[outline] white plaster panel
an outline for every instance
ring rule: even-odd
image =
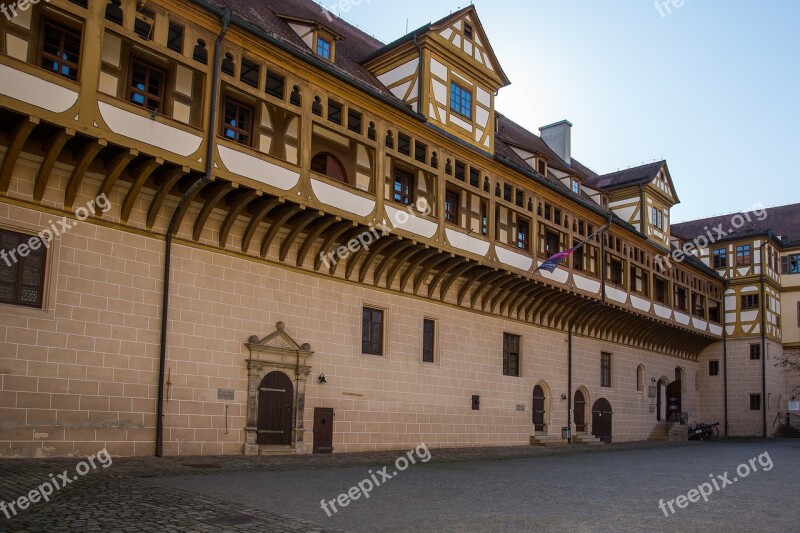
[[[242,152],[220,145],[218,149],[221,159],[226,168],[231,172],[283,190],[288,190],[297,185],[300,177],[299,173]]]
[[[199,149],[202,142],[202,137],[116,107],[104,102],[99,102],[100,113],[110,129],[116,133],[165,150],[184,156],[192,155]]]
[[[312,178],[311,180],[312,188],[315,194],[320,201],[325,204],[354,214],[361,217],[365,217],[372,213],[375,207],[376,202],[372,200],[358,195],[346,190]]]
[[[79,93],[5,65],[0,65],[0,93],[29,104],[58,113],[64,112],[70,108],[77,102]]]

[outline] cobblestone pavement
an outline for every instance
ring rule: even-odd
[[[8,520],[0,512],[0,531],[46,531],[55,533],[73,531],[265,531],[285,532],[334,530],[321,526],[324,516],[313,521],[281,515],[258,507],[231,502],[229,498],[199,493],[200,491],[163,484],[163,478],[202,476],[201,483],[211,487],[227,475],[277,471],[332,470],[353,467],[371,467],[390,464],[399,456],[398,452],[377,452],[373,453],[299,456],[247,457],[236,456],[149,458],[114,458],[111,467],[91,470],[51,496],[49,502],[39,502]],[[643,449],[699,446],[695,443],[662,443],[645,442],[616,444],[600,447],[579,446],[558,448],[524,447],[449,449],[431,450],[433,458],[429,464],[520,459],[524,458],[600,454]],[[59,459],[0,459],[0,502],[11,502],[66,470],[71,477],[82,458]]]

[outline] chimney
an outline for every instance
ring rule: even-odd
[[[552,124],[544,126],[539,129],[541,137],[551,150],[552,150],[563,160],[569,165],[571,162],[571,130],[572,124],[567,120],[563,120]]]

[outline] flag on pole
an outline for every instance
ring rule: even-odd
[[[553,255],[540,265],[534,272],[541,270],[545,270],[551,273],[567,258],[580,248],[593,239],[598,234],[605,230],[607,226],[603,226],[592,234],[586,239],[575,246],[566,250],[557,253]]]

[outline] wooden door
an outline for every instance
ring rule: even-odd
[[[665,421],[665,396],[666,398],[665,390],[665,386],[663,382],[659,380],[657,387],[657,405],[656,410],[657,416],[657,420],[661,422]]]
[[[292,445],[293,388],[293,384],[287,375],[279,371],[275,371],[270,373],[263,379],[259,388],[257,439],[257,444],[270,445],[284,445],[288,446]]]
[[[671,422],[679,422],[681,418],[681,397],[682,381],[674,381],[666,387],[667,420]]]
[[[575,392],[574,399],[574,420],[576,428],[576,432],[586,432],[585,415],[585,398],[582,391],[579,390]]]
[[[329,408],[314,408],[314,425],[313,434],[314,438],[313,445],[313,453],[332,453],[333,449],[333,432],[334,410]]]
[[[592,434],[601,439],[603,442],[612,443],[612,416],[613,414],[610,403],[604,398],[599,398],[594,404],[592,410]]]
[[[541,386],[537,385],[533,391],[533,408],[532,421],[537,432],[544,431],[545,417],[545,395]]]

